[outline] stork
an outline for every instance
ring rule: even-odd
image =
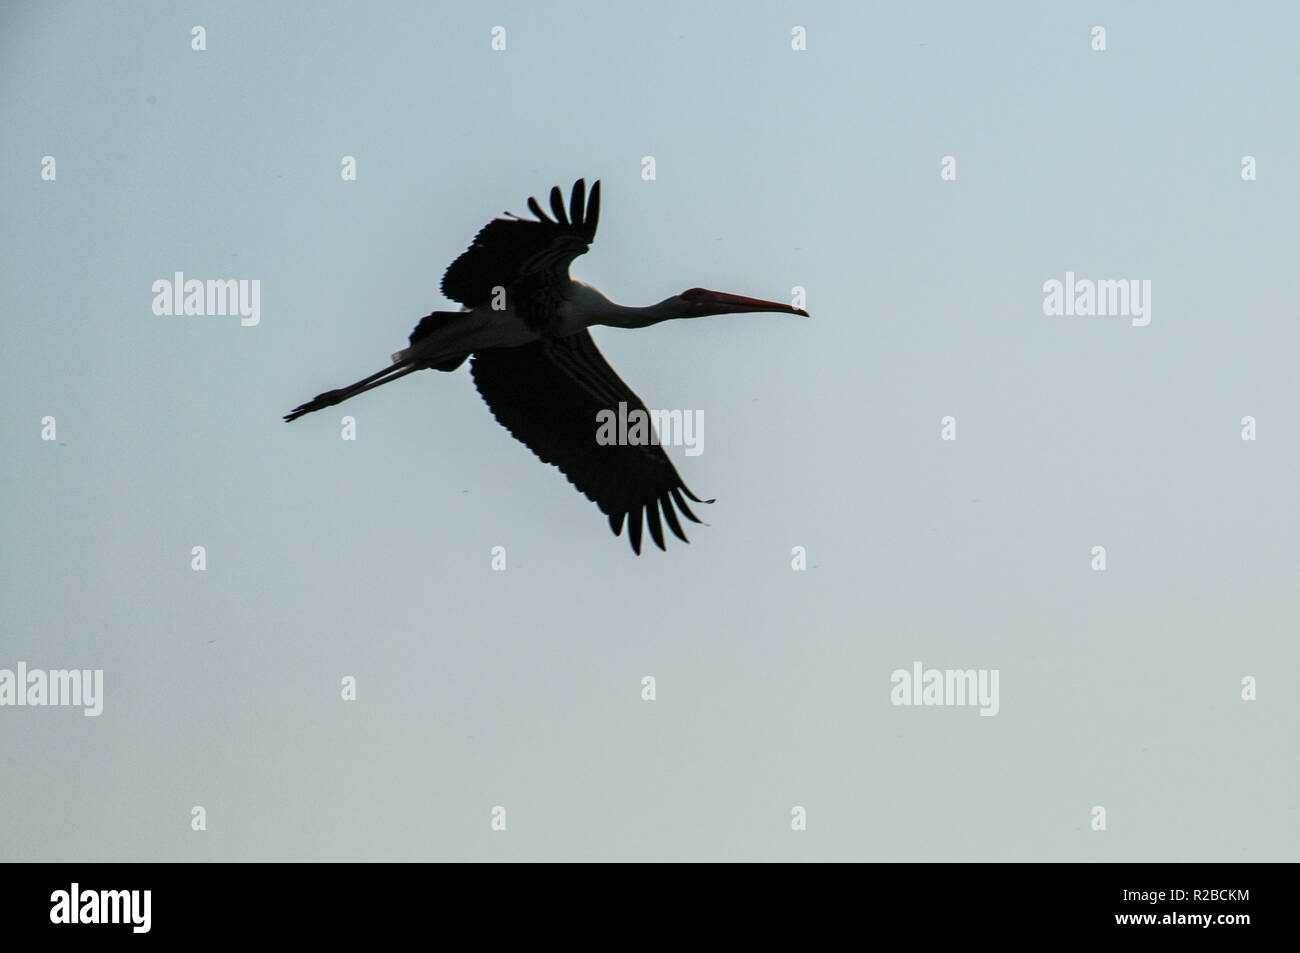
[[[551,219],[533,197],[527,201],[536,221],[506,213],[481,229],[468,249],[449,266],[440,285],[444,296],[463,305],[461,311],[436,311],[422,318],[409,337],[409,346],[392,355],[392,365],[347,387],[324,392],[285,415],[285,422],[334,405],[421,369],[454,371],[470,357],[473,382],[498,422],[545,463],[558,467],[572,484],[606,514],[615,537],[621,535],[625,521],[632,550],[640,555],[644,524],[658,548],[665,549],[663,523],[683,542],[688,542],[676,512],[699,524],[684,498],[705,503],[687,487],[659,443],[602,444],[597,441],[597,421],[602,412],[635,409],[647,414],[644,404],[605,361],[588,331],[588,327],[643,328],[668,320],[732,313],[777,312],[809,317],[806,311],[785,304],[695,287],[646,307],[618,306],[593,287],[569,276],[570,263],[588,250],[596,232],[600,205],[600,182],[594,182],[588,198],[584,179],[573,186],[567,213],[560,188],[550,191]]]

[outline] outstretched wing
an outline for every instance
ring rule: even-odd
[[[607,514],[612,531],[620,536],[626,519],[632,549],[640,554],[643,522],[657,546],[664,550],[663,521],[679,539],[688,542],[675,511],[698,523],[682,496],[705,503],[688,489],[659,444],[599,444],[597,438],[599,411],[611,410],[617,419],[620,403],[626,404],[626,414],[646,406],[605,361],[586,330],[568,337],[542,340],[522,347],[481,350],[475,353],[470,367],[477,387],[497,420],[544,462],[558,467],[571,483]]]
[[[600,182],[594,183],[588,200],[584,180],[579,179],[574,185],[567,215],[560,189],[554,186],[550,194],[550,203],[555,219],[548,218],[535,198],[529,198],[528,204],[538,221],[513,217],[493,220],[480,230],[470,247],[449,266],[444,275],[441,288],[446,297],[471,307],[488,303],[496,286],[511,288],[531,280],[540,280],[559,287],[567,283],[569,265],[573,259],[586,252],[595,236],[599,214]]]

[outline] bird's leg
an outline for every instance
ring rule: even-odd
[[[347,387],[326,392],[318,395],[310,401],[302,404],[284,417],[285,422],[292,421],[306,414],[335,405],[366,391],[390,382],[422,368],[421,364],[408,363],[388,367]]]
[[[397,379],[414,371],[430,367],[473,349],[475,338],[490,323],[490,316],[466,311],[462,320],[454,321],[424,338],[414,345],[394,354],[392,365],[347,387],[325,392],[296,408],[284,417],[286,422],[294,420],[306,414],[338,404],[359,394]]]

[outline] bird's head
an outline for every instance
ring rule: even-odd
[[[698,288],[691,288],[672,299],[679,303],[682,311],[682,316],[689,317],[736,313],[777,312],[809,317],[807,312],[787,304]]]

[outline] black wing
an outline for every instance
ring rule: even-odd
[[[529,207],[539,220],[526,220],[515,217],[494,220],[481,229],[469,248],[449,266],[444,275],[441,286],[444,296],[470,307],[481,305],[491,300],[493,287],[511,288],[530,278],[539,278],[559,286],[568,282],[568,266],[573,259],[585,253],[594,239],[599,215],[600,182],[594,183],[588,201],[584,179],[574,184],[567,216],[559,187],[554,187],[549,196],[555,220],[548,218],[535,198],[528,199]]]
[[[557,466],[571,483],[608,515],[613,534],[620,535],[626,518],[632,550],[640,554],[643,520],[658,548],[665,549],[661,515],[675,536],[688,543],[675,510],[699,523],[682,496],[705,503],[688,489],[659,444],[627,445],[597,443],[598,413],[608,409],[618,416],[620,402],[626,403],[626,412],[647,411],[644,404],[603,358],[586,330],[566,338],[546,339],[522,347],[481,350],[475,353],[470,367],[478,390],[499,422],[546,463]]]

